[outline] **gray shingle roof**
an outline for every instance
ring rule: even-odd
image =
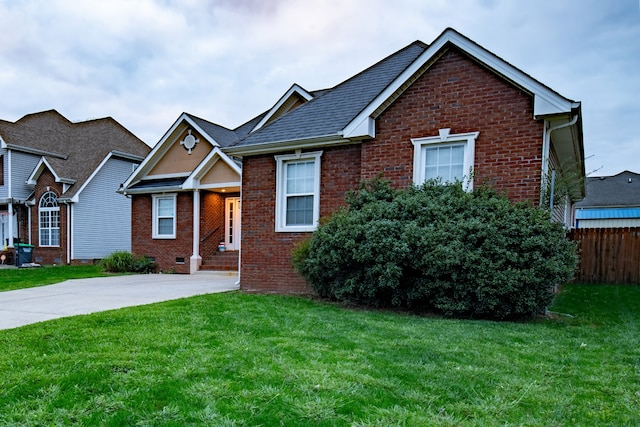
[[[227,147],[231,145],[247,135],[251,131],[264,115],[264,113],[252,119],[234,130],[229,129],[225,127],[193,115],[189,113],[184,113],[214,140],[219,143],[221,147]]]
[[[27,115],[15,122],[0,120],[0,134],[6,143],[18,149],[32,150],[37,153],[41,152],[59,177],[75,181],[63,196],[73,197],[109,153],[116,151],[143,159],[149,152],[151,148],[111,117],[75,123],[70,121],[55,110],[41,112]]]
[[[586,183],[586,197],[581,201],[576,204],[576,208],[599,207],[628,206],[640,206],[640,174],[628,171],[624,171],[616,175],[601,177],[588,177]]]
[[[404,48],[342,83],[329,90],[323,91],[315,98],[237,142],[233,146],[245,146],[265,143],[285,141],[293,141],[338,134],[352,120],[405,69],[421,54],[425,51],[427,46],[421,42],[417,41]]]

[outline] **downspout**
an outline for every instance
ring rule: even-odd
[[[27,208],[27,217],[28,237],[28,242],[29,244],[33,244],[32,241],[32,229],[31,231],[32,225],[31,208],[30,204]]]
[[[9,201],[8,206],[9,222],[8,227],[9,239],[8,243],[8,247],[14,247],[14,239],[15,231],[13,228],[14,221],[13,218],[14,213],[13,208],[12,183],[12,151],[7,148],[7,165],[8,173],[7,177],[8,181],[7,184],[7,188],[8,192],[7,197]]]
[[[543,186],[540,191],[546,186],[547,175],[549,166],[549,160],[551,137],[551,133],[559,129],[574,125],[577,122],[578,114],[573,116],[572,120],[567,123],[561,124],[547,129],[544,135],[543,142],[543,156],[542,179]],[[555,183],[555,178],[556,172],[554,169],[552,177],[550,200],[550,218],[552,221],[553,213],[553,194]],[[558,284],[554,282],[553,289],[554,293],[557,293],[558,289]],[[545,307],[545,313],[549,313],[548,307]],[[543,201],[541,196],[540,205],[542,206]],[[545,120],[545,126],[549,123]]]
[[[242,184],[240,187],[240,200],[239,204],[240,226],[240,235],[238,241],[238,270],[237,281],[233,284],[239,287],[240,283],[241,268],[242,240],[242,217],[243,213],[242,198]]]
[[[67,264],[70,264],[72,257],[73,237],[72,231],[73,229],[71,225],[73,204],[65,202],[67,209],[67,248]]]
[[[557,130],[574,125],[577,121],[579,115],[577,114],[573,116],[572,120],[567,123],[562,124],[552,127],[546,129],[543,137],[542,158],[542,185],[541,191],[545,187],[547,180],[549,165],[550,150],[551,140],[551,133]],[[545,120],[545,128],[549,126],[549,122]],[[540,203],[541,207],[543,201],[541,197]]]

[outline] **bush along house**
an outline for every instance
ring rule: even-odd
[[[120,186],[149,152],[150,148],[111,117],[81,122],[71,122],[54,109],[27,115],[15,122],[0,120],[0,236],[5,257],[13,256],[16,245],[30,245],[30,261],[43,264],[63,264],[92,262],[118,250],[129,251],[131,246],[131,201],[117,192]]]
[[[215,249],[218,240],[228,243],[230,209],[242,210],[241,229],[233,231],[235,238],[241,233],[241,241],[228,246],[239,250],[240,289],[257,292],[306,293],[312,290],[291,266],[291,251],[296,244],[310,236],[321,217],[329,215],[343,204],[345,192],[357,188],[360,181],[381,175],[400,188],[432,178],[466,180],[468,189],[485,182],[506,193],[511,200],[542,204],[551,177],[572,176],[567,194],[554,205],[554,219],[569,218],[573,203],[584,196],[584,173],[581,104],[566,98],[454,30],[447,29],[429,45],[417,40],[329,90],[308,91],[295,83],[268,111],[233,131],[187,115],[181,117],[122,189],[133,196],[133,247],[157,258],[162,256],[161,268],[174,267],[176,271],[195,272],[205,252]],[[240,200],[240,205],[229,207],[223,189]],[[214,192],[217,203],[209,205],[204,199]],[[201,142],[189,152],[191,136]],[[213,243],[205,243],[211,232]]]

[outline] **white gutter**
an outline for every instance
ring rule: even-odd
[[[361,142],[348,139],[339,134],[328,135],[316,137],[312,137],[295,140],[287,140],[247,145],[226,147],[223,151],[229,155],[234,155],[238,156],[268,154],[282,151],[311,148],[321,147],[349,143],[356,143]]]

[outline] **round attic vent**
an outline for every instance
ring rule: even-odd
[[[191,134],[191,129],[188,130],[188,135],[186,135],[184,139],[180,142],[188,152],[188,154],[191,154],[192,150],[199,141],[195,136]]]

